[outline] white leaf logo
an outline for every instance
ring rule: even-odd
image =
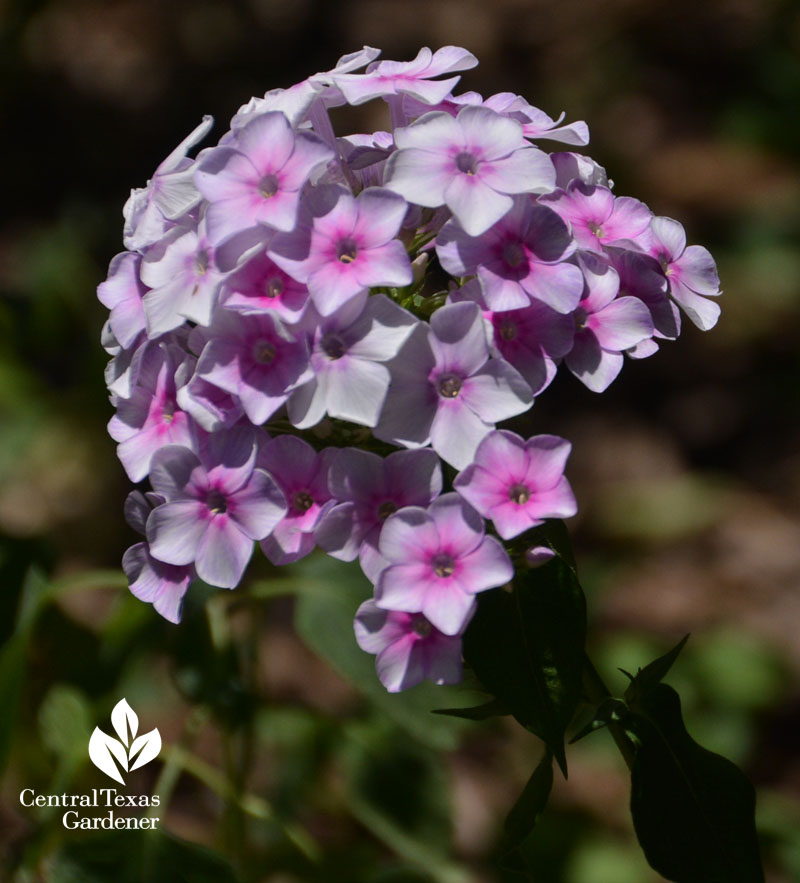
[[[124,698],[115,705],[111,715],[111,723],[120,739],[115,739],[96,727],[91,736],[88,749],[91,761],[104,773],[121,784],[125,784],[117,764],[126,772],[133,771],[143,766],[152,760],[159,754],[162,745],[159,731],[155,729],[136,738],[139,718]]]

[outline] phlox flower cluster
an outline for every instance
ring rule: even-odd
[[[375,593],[355,614],[355,638],[365,651],[376,654],[377,674],[390,691],[405,689],[424,679],[450,684],[461,677],[461,638],[476,610],[477,594],[509,583],[517,567],[536,566],[548,558],[548,549],[525,543],[525,532],[547,519],[572,516],[577,506],[564,472],[570,444],[547,433],[524,438],[499,425],[528,411],[562,367],[598,393],[616,378],[627,356],[642,359],[679,334],[682,314],[704,331],[716,324],[719,281],[708,250],[688,245],[681,225],[628,196],[616,196],[604,169],[580,151],[589,141],[585,123],[562,123],[511,92],[490,96],[456,91],[462,72],[478,64],[472,53],[457,47],[422,49],[411,62],[378,61],[379,50],[366,47],[302,82],[253,99],[238,111],[217,144],[190,155],[212,128],[206,117],[159,166],[145,188],[134,190],[124,209],[124,252],[114,258],[97,295],[110,312],[102,341],[111,358],[105,375],[115,413],[108,426],[130,481],[144,484],[127,498],[126,517],[143,538],[123,556],[132,593],[175,623],[192,579],[231,589],[239,583],[257,544],[274,565],[295,562],[318,547],[338,559],[359,562]],[[384,101],[388,130],[337,136],[331,118],[337,106]]]

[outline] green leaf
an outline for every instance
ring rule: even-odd
[[[533,829],[549,798],[553,783],[552,754],[548,749],[544,754],[531,776],[517,801],[510,811],[504,823],[504,837],[500,848],[505,854],[513,851],[523,842]]]
[[[434,709],[432,713],[461,718],[467,720],[480,721],[488,719],[492,717],[503,716],[510,714],[509,710],[500,702],[496,699],[492,699],[484,704],[467,708],[452,708]]]
[[[565,730],[572,718],[581,696],[581,679],[586,628],[586,611],[583,593],[572,568],[558,556],[541,567],[517,574],[511,593],[499,588],[480,594],[476,614],[467,629],[464,642],[465,658],[487,690],[499,700],[520,723],[542,739],[549,748],[566,776],[566,761],[563,742]]]
[[[375,670],[375,657],[361,650],[355,640],[353,622],[358,606],[371,595],[371,586],[356,566],[320,556],[307,559],[292,568],[300,584],[295,611],[295,628],[305,643],[341,676],[352,684],[388,717],[417,739],[438,749],[449,750],[457,745],[458,735],[466,726],[456,718],[430,714],[435,709],[450,705],[457,707],[479,698],[473,692],[460,687],[442,687],[427,683],[397,694],[388,693],[378,679]]]
[[[152,883],[163,881],[174,883],[238,883],[238,878],[229,864],[223,857],[203,846],[185,841],[157,830],[121,830],[90,837],[70,839],[54,859],[50,869],[50,879],[65,883]]]
[[[64,762],[70,762],[77,755],[82,757],[86,756],[87,736],[92,730],[90,711],[84,693],[70,685],[55,684],[47,693],[39,709],[39,725],[42,742]]]
[[[632,770],[631,812],[637,836],[650,865],[666,878],[677,883],[764,883],[755,828],[755,790],[737,767],[728,760],[703,748],[694,741],[684,727],[678,693],[666,684],[655,684],[631,709],[624,723],[637,744]]]
[[[645,696],[658,684],[662,681],[676,660],[689,638],[689,633],[683,639],[668,652],[639,670],[630,683],[624,695],[627,702],[632,703]]]

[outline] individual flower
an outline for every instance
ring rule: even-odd
[[[387,519],[381,532],[379,544],[380,553],[390,563],[381,573],[376,586],[375,603],[380,609],[411,613],[421,613],[436,629],[449,636],[458,635],[474,611],[476,593],[508,583],[513,575],[513,565],[498,539],[485,535],[483,522],[478,513],[457,494],[449,493],[437,498],[428,508],[410,507],[399,510]]]
[[[416,318],[382,294],[367,296],[366,292],[361,292],[328,317],[314,316],[311,358],[312,378],[293,392],[288,401],[289,420],[298,428],[306,428],[316,425],[325,415],[372,427],[376,426],[392,377],[384,363],[395,357],[418,323]]]
[[[503,360],[491,358],[483,317],[477,304],[465,302],[443,306],[432,315],[429,329],[419,328],[389,366],[392,374],[392,383],[375,434],[378,438],[408,447],[431,445],[440,456],[456,468],[463,468],[470,462],[480,440],[500,421],[522,413],[532,405],[532,396],[529,386],[515,369]]]
[[[196,369],[196,376],[239,399],[249,420],[257,426],[270,418],[286,400],[289,392],[310,378],[307,344],[303,338],[297,339],[272,315],[244,315],[222,309],[217,311],[212,325],[207,329],[196,329],[192,341],[195,346],[202,346]]]
[[[332,71],[331,79],[341,91],[349,104],[358,105],[379,97],[408,94],[429,105],[435,104],[443,99],[460,80],[458,76],[442,80],[433,80],[434,77],[475,67],[479,62],[473,54],[459,47],[447,46],[439,49],[434,53],[427,46],[421,49],[414,60],[409,62],[381,61],[372,63],[365,74]]]
[[[168,565],[194,565],[198,576],[208,584],[230,589],[238,584],[252,555],[254,541],[265,539],[289,510],[284,496],[269,473],[256,467],[257,445],[252,429],[242,427],[209,435],[200,456],[185,447],[169,446],[160,450],[153,459],[150,480],[154,491],[167,501],[154,509],[147,519],[146,532],[152,556]]]
[[[389,692],[398,692],[412,687],[428,679],[438,685],[459,683],[462,677],[461,638],[444,634],[432,625],[423,615],[384,610],[378,607],[372,599],[361,603],[356,614],[354,625],[356,639],[361,649],[376,656],[376,669],[379,678]]]
[[[654,332],[653,320],[646,304],[638,297],[627,295],[619,296],[620,278],[616,270],[598,257],[587,252],[579,258],[586,282],[585,293],[574,315],[575,331],[573,346],[565,357],[565,364],[572,373],[594,392],[603,392],[620,373],[624,360],[622,353],[650,339]]]
[[[263,313],[272,313],[283,322],[290,325],[295,324],[302,318],[309,300],[308,288],[284,272],[269,256],[264,250],[249,259],[235,272],[225,280],[219,299],[225,308],[247,315]]]
[[[192,424],[188,414],[181,409],[177,402],[176,371],[181,363],[189,357],[175,344],[159,343],[143,351],[135,385],[130,398],[118,400],[116,413],[109,422],[108,431],[112,438],[119,442],[117,453],[130,479],[136,483],[147,476],[153,455],[161,448],[167,445],[193,446]]]
[[[142,301],[146,319],[148,335],[153,338],[175,329],[189,320],[204,326],[210,325],[221,282],[234,265],[227,263],[226,251],[215,249],[206,235],[205,224],[201,222],[198,229],[187,227],[175,227],[161,240],[145,252],[140,271],[141,280],[151,289],[145,294]]]
[[[267,470],[274,479],[287,501],[288,511],[269,536],[260,542],[262,549],[269,560],[277,566],[297,561],[311,552],[315,546],[314,531],[321,518],[335,504],[328,486],[328,474],[334,449],[327,449],[318,454],[308,443],[294,436],[282,435],[267,442],[260,451],[258,465]]]
[[[112,259],[106,280],[97,287],[97,295],[100,302],[110,310],[109,325],[116,341],[124,348],[129,348],[146,326],[146,322],[142,299],[147,290],[140,280],[139,273],[141,257],[131,252],[123,252]]]
[[[306,284],[315,306],[322,316],[328,316],[360,292],[375,286],[407,286],[414,280],[409,258],[404,245],[395,238],[403,222],[408,206],[403,198],[383,188],[367,188],[354,198],[344,186],[320,187],[307,203],[313,217],[292,233],[276,236],[269,245],[269,253],[275,262],[294,278]]]
[[[193,567],[166,564],[152,557],[147,542],[139,542],[125,551],[122,561],[122,567],[128,579],[131,593],[141,601],[152,604],[155,610],[168,621],[175,623],[180,621],[183,598],[194,575]],[[128,495],[125,504],[126,521],[143,536],[147,518],[154,507],[162,504],[164,499],[154,494],[145,495],[136,490]]]
[[[546,518],[569,518],[577,512],[577,506],[570,486],[564,475],[565,464],[571,449],[570,443],[561,438],[550,435],[536,435],[526,441],[516,434],[498,429],[486,436],[477,449],[474,461],[455,478],[454,487],[479,513],[493,522],[498,533],[504,539],[510,539],[542,523]]]
[[[678,222],[666,217],[655,217],[651,222],[652,244],[649,252],[660,264],[668,280],[670,295],[698,328],[705,331],[714,327],[721,313],[719,305],[705,298],[720,295],[720,285],[715,262],[706,248],[694,245],[687,248],[684,227]]]
[[[589,132],[587,124],[583,121],[560,125],[566,114],[562,113],[556,121],[542,110],[531,105],[521,96],[506,92],[493,95],[484,101],[482,105],[519,121],[522,125],[525,137],[531,139],[542,138],[571,145],[584,146],[589,144]]]
[[[436,252],[442,266],[453,276],[477,275],[486,304],[490,310],[512,310],[528,306],[535,299],[561,313],[569,313],[577,306],[583,287],[583,278],[578,266],[564,261],[575,251],[575,244],[565,223],[554,211],[525,196],[514,199],[512,208],[492,227],[476,238],[468,235],[454,219],[445,225],[436,238]]]
[[[301,190],[314,172],[323,168],[334,157],[331,149],[312,133],[294,131],[283,113],[268,112],[255,116],[236,132],[236,137],[223,146],[208,151],[199,164],[195,176],[196,186],[209,203],[207,218],[209,237],[216,244],[238,232],[261,224],[277,230],[290,231],[295,226]]]
[[[491,341],[494,352],[514,367],[528,383],[534,396],[542,392],[553,380],[557,372],[558,362],[573,347],[574,327],[573,316],[560,313],[536,300],[531,301],[529,306],[520,309],[493,311],[488,309],[476,280],[471,280],[463,288],[450,293],[449,302],[471,300],[481,307],[484,317],[491,325]]]
[[[201,201],[201,196],[194,184],[193,179],[195,162],[186,157],[187,151],[204,139],[213,125],[213,117],[204,116],[202,121],[169,155],[158,167],[146,187],[132,190],[123,210],[125,220],[123,238],[125,248],[140,251],[158,241],[171,226],[195,207]]]
[[[679,336],[681,327],[680,311],[676,303],[670,299],[668,282],[658,262],[648,254],[634,251],[624,248],[613,247],[607,249],[607,258],[619,277],[619,296],[631,296],[637,298],[645,304],[650,312],[654,328],[653,337],[661,339],[674,340]],[[641,346],[648,348],[646,340]],[[651,351],[659,349],[655,345]]]
[[[466,106],[454,117],[438,111],[426,114],[407,127],[395,130],[396,152],[388,158],[384,185],[417,205],[434,208],[446,204],[469,236],[479,236],[506,214],[513,205],[512,194],[550,192],[555,184],[555,171],[547,155],[525,141],[521,124],[481,106]]]
[[[374,453],[354,448],[344,448],[333,460],[329,475],[329,488],[337,504],[323,516],[316,530],[317,544],[335,558],[349,562],[358,557],[363,571],[373,583],[377,581],[380,571],[387,563],[380,554],[378,544],[381,529],[386,519],[397,510],[409,506],[427,507],[442,491],[442,476],[439,456],[430,449],[396,451],[383,458]]]
[[[580,248],[602,253],[605,246],[628,241],[645,248],[649,243],[649,228],[652,214],[645,204],[631,197],[615,197],[607,187],[585,183],[579,179],[572,181],[566,189],[544,197],[544,201],[566,221],[570,223],[573,235]]]

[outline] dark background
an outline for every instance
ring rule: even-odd
[[[492,858],[504,815],[536,761],[537,741],[510,724],[470,725],[437,737],[388,718],[373,690],[319,659],[350,651],[316,646],[310,607],[294,631],[292,601],[261,599],[277,576],[261,563],[240,593],[217,593],[206,611],[198,592],[177,629],[127,595],[117,564],[133,538],[121,518],[127,482],[103,427],[109,416],[99,335],[105,315],[94,294],[121,242],[121,205],[206,112],[216,116],[215,139],[247,98],[331,68],[339,56],[367,44],[382,47],[385,59],[410,60],[420,46],[464,45],[480,58],[480,67],[463,75],[461,89],[518,92],[553,116],[587,120],[593,138],[587,152],[608,169],[617,189],[684,223],[690,243],[706,244],[717,258],[724,292],[720,325],[705,335],[691,326],[648,361],[630,362],[608,392],[597,397],[564,372],[532,411],[531,431],[563,433],[575,444],[569,471],[581,507],[572,527],[591,609],[594,656],[615,690],[624,687],[616,668],[636,669],[690,630],[693,637],[670,679],[682,694],[691,733],[744,767],[759,788],[759,825],[771,883],[800,880],[800,640],[800,347],[800,121],[800,8],[789,0],[492,0],[278,0],[166,2],[7,2],[1,5],[0,430],[0,685],[0,753],[9,760],[0,818],[4,860],[14,880],[101,880],[135,848],[124,839],[100,860],[54,820],[19,808],[19,788],[98,788],[76,720],[102,725],[122,694],[168,742],[183,738],[203,766],[179,768],[163,826],[180,837],[216,848],[246,881],[505,881]],[[574,749],[569,782],[560,782],[529,857],[541,883],[641,883],[652,880],[631,838],[624,770],[603,733]],[[25,587],[58,596],[16,627]],[[369,131],[382,123],[371,107],[337,120]],[[308,854],[292,838],[295,825],[316,844]],[[141,779],[140,791],[153,786],[156,769]],[[312,577],[291,570],[299,586]]]

